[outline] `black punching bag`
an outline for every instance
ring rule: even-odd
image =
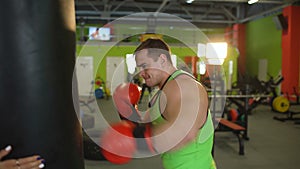
[[[81,127],[75,111],[75,106],[73,105],[72,86],[72,79],[75,62],[75,49],[76,45],[75,36],[75,9],[74,0],[2,0],[0,7],[0,55],[1,59],[0,76],[0,148],[4,148],[7,145],[12,145],[13,149],[12,153],[5,157],[5,159],[22,157],[35,154],[41,155],[46,161],[45,167],[49,169],[83,169],[84,165],[82,145],[82,136]]]

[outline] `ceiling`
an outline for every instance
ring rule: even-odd
[[[284,7],[291,5],[300,5],[299,0],[259,0],[256,4],[249,5],[246,0],[195,0],[191,3],[187,3],[186,0],[75,0],[76,18],[78,23],[84,24],[99,23],[105,24],[119,18],[133,14],[146,12],[163,13],[174,15],[184,19],[200,27],[225,27],[237,23],[244,23],[259,18],[281,12]]]

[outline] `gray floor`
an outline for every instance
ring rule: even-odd
[[[216,132],[215,141],[214,157],[217,164],[218,169],[296,169],[300,169],[300,125],[295,125],[293,121],[281,122],[273,119],[273,116],[278,116],[282,115],[271,111],[269,106],[261,105],[252,111],[252,113],[249,117],[249,124],[248,135],[250,139],[249,141],[245,141],[245,155],[242,156],[238,154],[238,139],[230,132]],[[85,160],[86,169],[141,169],[139,168],[148,169],[163,169],[159,156],[143,159],[133,159],[130,163],[123,165],[115,165],[105,161],[99,161]],[[112,121],[118,120],[112,107],[111,99],[108,100],[102,99],[97,100],[100,111],[104,114],[105,120]],[[300,112],[300,106],[294,106],[290,109]],[[96,112],[89,113],[94,115],[97,114],[97,110]],[[100,124],[96,122],[95,126],[97,127]]]

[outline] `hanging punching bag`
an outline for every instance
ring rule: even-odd
[[[76,45],[75,36],[75,11],[74,0],[28,0],[24,1],[16,0],[1,0],[0,15],[1,20],[0,33],[0,58],[1,56],[0,76],[0,149],[8,145],[13,145],[13,151],[4,159],[14,158],[18,158],[34,154],[38,154],[46,160],[46,168],[51,169],[65,168],[70,169],[84,169],[81,126],[77,117],[73,103],[72,88],[72,80],[75,61],[75,49]]]

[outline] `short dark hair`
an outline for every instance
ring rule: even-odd
[[[153,38],[148,38],[148,39],[144,41],[138,46],[134,52],[135,53],[136,53],[144,49],[147,49],[148,55],[156,61],[158,58],[160,54],[165,54],[167,56],[168,62],[169,60],[172,64],[171,57],[171,53],[170,48],[167,43],[162,40],[163,39]]]

